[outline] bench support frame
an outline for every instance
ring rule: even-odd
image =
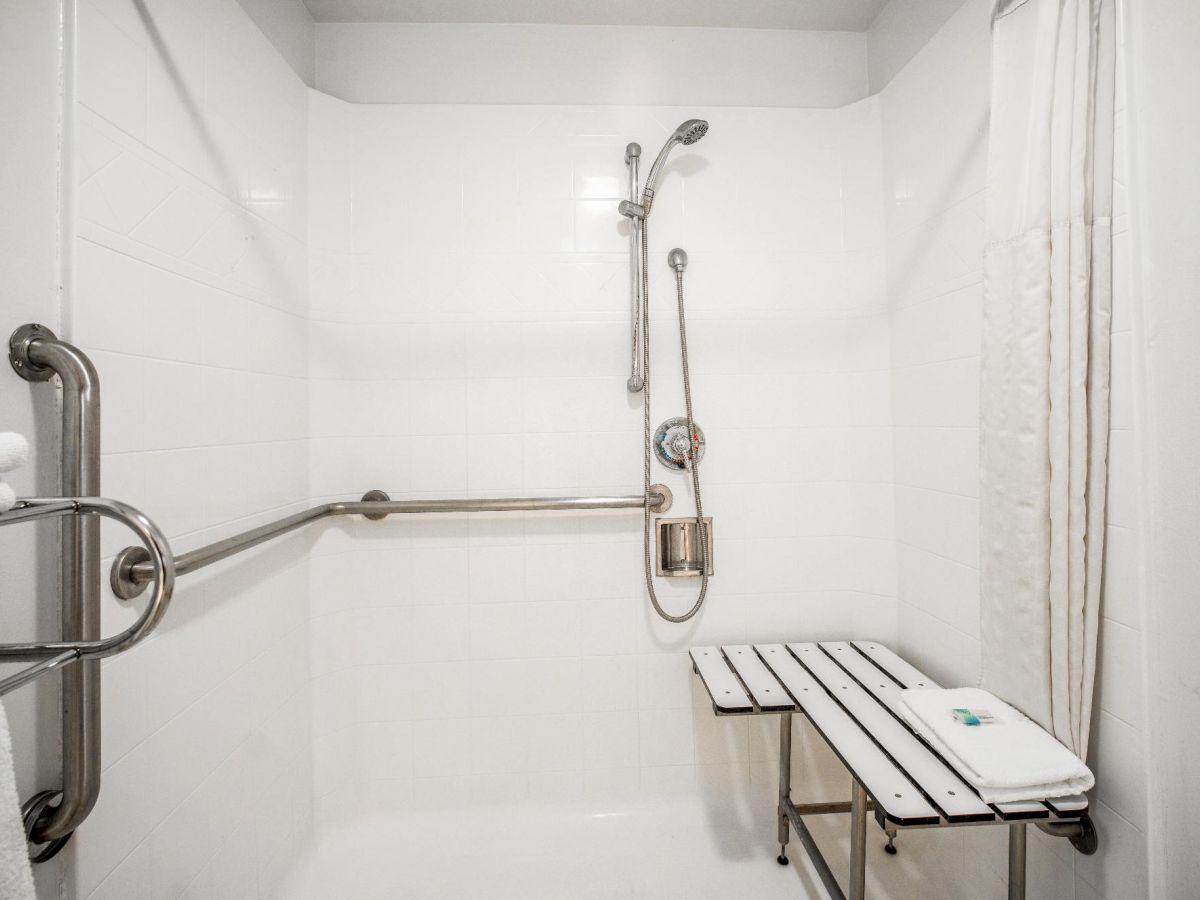
[[[780,713],[780,765],[778,815],[779,864],[786,866],[789,829],[794,830],[831,899],[836,900],[865,900],[866,874],[866,832],[868,813],[875,808],[862,785],[852,776],[852,801],[805,804],[795,804],[790,797],[792,758],[792,713]],[[848,893],[843,891],[828,863],[803,820],[803,816],[850,812],[851,819],[851,851]],[[1008,900],[1026,900],[1026,822],[1009,823]],[[1076,832],[1084,832],[1089,822],[1075,823],[1048,823],[1056,827],[1052,829],[1041,822],[1035,823],[1049,833],[1070,837],[1075,841]],[[890,844],[896,833],[895,828],[885,827]]]
[[[786,850],[789,839],[789,827],[794,830],[831,898],[838,900],[865,900],[866,831],[868,812],[874,807],[858,780],[853,780],[852,797],[850,803],[840,802],[796,805],[790,798],[792,749],[792,713],[781,713],[780,718],[780,765],[778,819],[778,833],[780,848],[778,863],[787,864]],[[849,812],[851,817],[851,853],[849,883],[849,895],[843,892],[836,878],[803,820],[804,815],[816,815]]]

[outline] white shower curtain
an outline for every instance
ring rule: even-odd
[[[999,0],[994,21],[988,179],[981,393],[981,683],[1040,723],[1080,756],[1086,757],[1094,681],[1104,527],[1109,391],[1114,46],[1112,0]]]

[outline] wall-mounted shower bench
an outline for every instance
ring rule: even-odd
[[[692,648],[691,659],[718,716],[780,714],[780,768],[778,814],[779,863],[785,865],[790,826],[798,836],[831,898],[861,900],[865,897],[866,835],[867,813],[871,811],[888,838],[886,849],[894,854],[894,837],[902,829],[1007,823],[1009,834],[1009,899],[1025,898],[1026,825],[1031,822],[1047,833],[1068,838],[1080,853],[1095,853],[1097,837],[1088,814],[1088,799],[1083,795],[1017,803],[988,804],[939,756],[907,726],[899,712],[900,692],[907,687],[937,687],[937,683],[876,641],[710,646]],[[847,802],[798,804],[791,800],[792,714],[804,714],[847,769],[852,779],[852,799]],[[804,816],[850,812],[851,852],[848,892],[844,893],[804,822]]]

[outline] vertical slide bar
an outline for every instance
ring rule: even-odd
[[[780,845],[780,852],[777,860],[782,866],[787,863],[786,849],[789,838],[789,828],[788,805],[790,801],[791,764],[792,754],[792,713],[781,713],[780,718],[780,752],[778,822],[778,841]]]
[[[57,806],[48,809],[33,833],[34,840],[45,842],[69,835],[85,819],[95,805],[100,786],[100,660],[85,660],[62,670],[63,794]],[[61,493],[65,496],[100,496],[100,396],[98,375],[89,358],[75,346],[50,336],[31,340],[27,346],[29,362],[53,371],[62,380],[62,422]],[[62,640],[100,640],[100,552],[98,516],[88,515],[65,517],[62,527]]]
[[[848,900],[865,900],[866,837],[867,811],[868,806],[866,790],[855,778],[852,789],[851,816],[851,851]]]
[[[641,391],[644,383],[644,375],[641,370],[642,365],[640,335],[642,311],[640,237],[641,219],[632,215],[629,219],[630,229],[630,290],[631,312],[631,373],[627,385],[629,392],[634,393]],[[634,142],[626,146],[625,157],[629,179],[629,200],[636,205],[640,200],[639,167],[641,147]]]
[[[1023,823],[1014,823],[1009,825],[1008,900],[1025,900],[1026,894],[1026,853],[1027,849],[1026,838],[1027,825]]]

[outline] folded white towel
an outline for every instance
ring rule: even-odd
[[[985,802],[991,803],[1039,800],[1085,792],[1094,785],[1094,775],[1079,758],[1040,726],[989,692],[973,688],[952,689],[910,689],[902,692],[900,709],[908,722],[961,776],[976,788]],[[986,710],[992,717],[991,722],[973,726],[964,724],[955,717],[953,709]]]
[[[12,487],[5,482],[0,481],[0,512],[4,512],[12,508],[16,501],[16,496]]]
[[[22,435],[12,432],[1,432],[0,437],[0,473],[11,471],[25,464],[28,458],[29,449],[27,441]]]
[[[9,900],[36,900],[15,781],[10,736],[4,709],[0,704],[0,896]]]

